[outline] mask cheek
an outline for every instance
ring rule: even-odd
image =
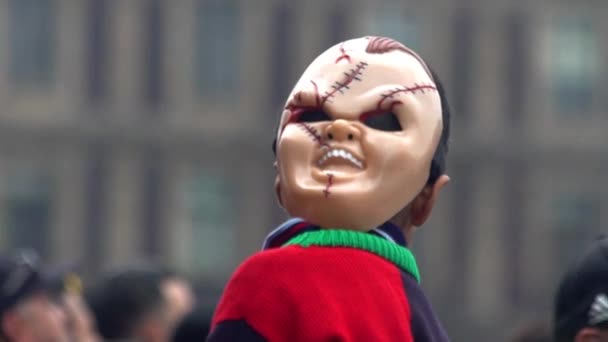
[[[407,205],[414,195],[422,189],[426,183],[429,167],[426,166],[421,155],[414,150],[416,146],[408,143],[402,136],[397,141],[394,137],[383,142],[383,150],[376,151],[377,155],[376,164],[370,171],[378,172],[370,177],[380,180],[379,185],[392,201],[399,201],[399,205]]]
[[[370,165],[375,171],[391,173],[392,169],[401,169],[408,166],[410,157],[410,150],[412,147],[408,142],[408,138],[402,133],[393,133],[376,131],[370,130],[369,134],[367,134],[368,140],[367,148],[365,149],[365,153],[370,163]]]
[[[287,128],[280,140],[277,156],[280,181],[284,188],[288,183],[292,183],[302,177],[310,177],[310,172],[313,156],[312,156],[314,147],[307,137],[300,133]]]

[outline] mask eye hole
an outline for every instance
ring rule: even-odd
[[[331,119],[328,114],[323,111],[319,109],[309,109],[311,110],[306,110],[299,114],[297,119],[296,122],[302,122],[309,123],[325,121],[331,121]]]
[[[380,113],[374,113],[369,115],[365,115],[360,119],[365,125],[371,128],[384,131],[392,131],[390,132],[398,131],[402,131],[403,129],[396,115],[392,112],[382,112]]]

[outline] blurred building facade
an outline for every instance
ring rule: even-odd
[[[608,62],[608,2],[559,3],[547,0],[525,2],[468,0],[385,1],[179,0],[0,0],[0,249],[31,246],[55,262],[77,260],[94,270],[140,258],[156,258],[187,273],[218,292],[238,262],[259,248],[264,235],[285,217],[274,200],[271,140],[281,105],[300,73],[319,52],[344,39],[366,35],[386,35],[402,41],[419,52],[444,79],[453,108],[451,149],[448,167],[452,180],[431,219],[413,243],[422,270],[423,282],[455,340],[485,340],[502,334],[525,315],[547,314],[557,278],[587,242],[608,227],[608,186],[602,177],[608,173]]]

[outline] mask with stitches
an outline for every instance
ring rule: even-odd
[[[310,64],[290,94],[281,117],[276,139],[277,167],[276,187],[280,202],[290,215],[299,217],[325,228],[337,228],[367,231],[387,221],[410,203],[424,187],[429,175],[431,162],[439,141],[442,129],[442,111],[440,97],[430,72],[423,60],[415,53],[397,41],[380,37],[364,37],[343,42],[325,51]]]

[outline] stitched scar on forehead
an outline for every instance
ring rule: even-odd
[[[302,113],[302,108],[321,108],[322,104],[321,105],[322,100],[317,85],[313,80],[309,80],[313,86],[313,92],[307,91],[299,91],[295,93],[284,109],[290,112],[288,116],[280,128],[279,133],[281,133],[288,124],[296,122],[298,118]],[[314,105],[310,104],[314,101]]]
[[[346,42],[342,42],[340,45],[339,49],[341,54],[335,61],[335,64],[339,63],[341,60],[346,59],[349,64],[352,63],[351,58],[346,52],[344,47],[345,43]]]
[[[339,81],[334,82],[331,87],[332,89],[329,91],[325,91],[324,95],[321,102],[321,107],[329,100],[334,97],[338,92],[343,95],[346,90],[350,89],[350,84],[354,81],[362,81],[362,72],[368,65],[368,63],[361,61],[353,68],[348,71],[343,73],[344,77]]]
[[[433,78],[426,64],[419,55],[401,43],[397,41],[390,38],[373,36],[374,37],[366,37],[369,41],[365,51],[371,54],[381,54],[396,50],[404,52],[414,57],[423,67],[430,78],[433,79]]]
[[[381,98],[378,102],[377,109],[382,109],[384,103],[389,99],[393,99],[397,94],[404,93],[419,94],[423,94],[427,92],[436,92],[437,90],[436,86],[432,84],[422,84],[414,83],[414,86],[406,86],[398,87],[385,93],[381,94]]]
[[[313,87],[312,92],[310,89],[302,90],[297,91],[289,101],[285,107],[286,110],[292,110],[292,109],[304,106],[307,107],[313,107],[320,108],[322,104],[322,99],[319,93],[318,85],[312,79],[310,81]]]

